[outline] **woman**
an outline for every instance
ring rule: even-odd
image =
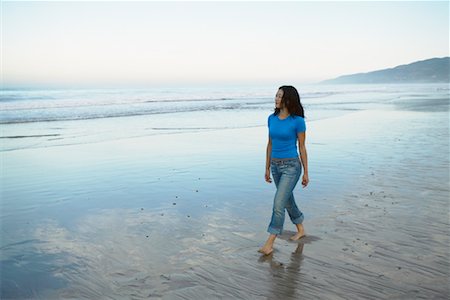
[[[304,218],[303,214],[298,208],[295,202],[293,191],[301,175],[302,169],[302,164],[304,169],[302,183],[303,187],[307,186],[309,181],[308,174],[307,154],[305,146],[305,135],[306,127],[304,119],[304,111],[297,90],[292,86],[281,86],[277,92],[275,102],[275,112],[268,117],[269,136],[266,154],[266,165],[265,178],[266,182],[271,183],[270,171],[272,171],[273,178],[277,189],[274,199],[273,209],[271,221],[268,227],[269,236],[265,244],[259,251],[267,256],[273,252],[273,245],[277,235],[281,234],[283,228],[285,216],[285,210],[287,210],[291,220],[296,226],[298,232],[290,238],[297,241],[305,235],[304,229],[302,223]],[[300,161],[297,149],[296,141],[299,145]]]

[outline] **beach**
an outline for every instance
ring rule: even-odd
[[[284,234],[275,242],[274,253],[266,257],[257,252],[267,237],[275,186],[264,181],[265,154],[267,139],[266,118],[272,110],[258,109],[254,123],[234,127],[185,130],[152,129],[130,137],[128,131],[116,138],[86,140],[82,143],[49,141],[47,145],[21,143],[19,148],[11,137],[1,153],[1,299],[82,299],[345,299],[448,299],[450,269],[449,206],[449,103],[448,88],[444,95],[387,97],[382,105],[359,103],[339,114],[331,112],[307,122],[307,146],[310,184],[304,189],[299,182],[294,192],[299,207],[305,215],[306,236],[297,242],[288,241],[295,228],[286,217]],[[142,124],[142,116],[129,117],[131,124]],[[15,135],[28,125],[10,125]],[[227,122],[222,119],[215,124],[220,127]],[[199,111],[199,117],[210,111]],[[243,120],[250,113],[243,111]],[[50,134],[47,130],[36,134]]]

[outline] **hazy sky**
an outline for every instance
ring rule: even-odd
[[[2,1],[2,73],[4,86],[133,86],[235,84],[266,84],[283,82],[310,83],[346,74],[376,70],[425,59],[449,56],[449,5],[447,1],[436,2],[182,2],[23,2]]]

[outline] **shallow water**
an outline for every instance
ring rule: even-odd
[[[165,299],[220,298],[265,299],[269,298],[300,299],[446,299],[449,294],[449,143],[449,117],[445,98],[438,101],[440,109],[428,108],[429,102],[411,96],[400,96],[386,105],[308,122],[307,144],[311,184],[305,189],[296,187],[296,199],[306,217],[305,224],[308,236],[299,242],[290,242],[288,238],[295,228],[286,217],[284,235],[277,240],[274,253],[270,257],[261,256],[257,251],[267,237],[266,229],[270,218],[274,187],[263,181],[267,130],[264,126],[208,131],[203,130],[174,134],[163,134],[54,147],[49,145],[2,152],[1,195],[1,299],[37,298],[48,299],[73,298],[161,298]]]
[[[225,88],[200,88],[88,90],[5,90],[0,96],[0,151],[9,151],[18,149],[37,148],[90,143],[151,135],[174,134],[237,128],[263,127],[267,125],[267,117],[273,109],[275,92],[272,87]],[[448,98],[448,86],[440,84],[420,85],[306,85],[299,88],[306,114],[307,122],[340,116],[360,110],[388,108],[408,97],[415,97],[420,100],[431,96],[441,99]],[[443,109],[428,100],[425,107],[437,109]],[[410,99],[409,104],[416,100]]]

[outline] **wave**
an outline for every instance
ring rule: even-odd
[[[177,113],[189,113],[206,111],[255,110],[265,110],[269,112],[273,110],[274,97],[272,89],[231,89],[213,90],[181,89],[169,90],[161,89],[157,90],[62,90],[30,90],[24,91],[16,90],[4,91],[0,97],[0,124],[30,123],[37,122],[69,121],[138,116]],[[344,109],[358,108],[389,101],[396,97],[418,93],[422,96],[432,90],[436,93],[448,95],[448,89],[442,85],[436,86],[381,86],[319,86],[300,89],[302,103],[308,109]]]
[[[66,121],[72,121],[98,119],[125,117],[145,116],[166,114],[187,113],[210,111],[237,110],[253,110],[258,109],[253,106],[247,107],[240,104],[230,105],[217,105],[198,107],[167,108],[145,109],[117,110],[112,110],[105,111],[99,110],[95,111],[83,111],[69,110],[63,111],[55,110],[44,110],[39,113],[36,110],[29,114],[18,115],[12,110],[9,115],[0,113],[0,124],[9,124],[28,123],[43,122]],[[260,109],[265,109],[267,108],[261,107]]]
[[[60,136],[60,134],[42,134],[40,135],[24,135],[6,136],[0,136],[0,139],[10,139],[27,138],[46,137],[48,137]]]
[[[1,110],[13,110],[49,108],[69,108],[74,107],[97,106],[124,105],[129,105],[151,103],[175,103],[210,102],[235,101],[252,101],[257,99],[248,98],[197,98],[175,99],[143,99],[139,98],[127,99],[128,98],[114,100],[110,99],[58,99],[40,98],[38,97],[15,100],[11,98],[0,97]],[[44,99],[49,101],[43,102],[32,101],[38,99]],[[11,102],[5,104],[1,102]],[[262,100],[259,97],[257,100]],[[268,98],[264,100],[270,100]],[[16,101],[16,103],[10,103]]]

